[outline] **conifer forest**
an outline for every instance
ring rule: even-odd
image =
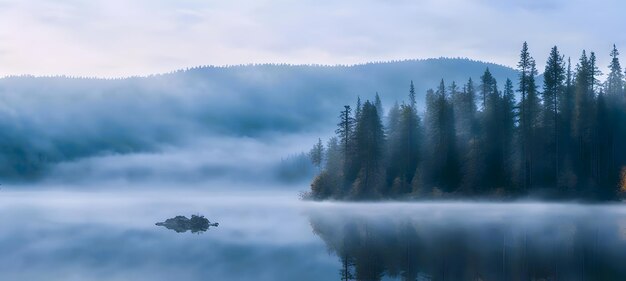
[[[339,107],[335,135],[325,142],[320,139],[308,155],[320,171],[311,184],[311,191],[303,196],[311,199],[360,200],[474,197],[479,198],[516,198],[530,196],[549,199],[617,200],[626,187],[626,107],[625,74],[619,62],[619,52],[615,46],[607,53],[611,59],[610,65],[603,67],[596,64],[596,53],[583,50],[577,59],[566,58],[555,45],[549,52],[541,84],[536,83],[539,72],[525,42],[520,52],[516,77],[511,77],[505,81],[497,81],[486,68],[479,81],[446,81],[444,76],[438,85],[424,93],[417,93],[412,81],[408,81],[406,100],[396,102],[389,108],[384,108],[378,93],[371,99],[357,99],[356,104]],[[425,108],[418,108],[418,99],[425,99]]]

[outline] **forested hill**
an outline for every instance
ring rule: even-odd
[[[199,67],[165,74],[121,79],[101,79],[58,77],[7,77],[0,80],[0,179],[37,177],[46,167],[54,164],[107,153],[122,154],[143,151],[153,151],[163,144],[175,144],[178,140],[210,135],[255,137],[275,133],[319,132],[333,125],[342,106],[353,102],[357,96],[372,98],[377,90],[385,99],[382,103],[389,104],[406,97],[410,81],[414,81],[418,96],[423,96],[427,89],[443,78],[461,83],[472,77],[477,81],[487,66],[499,82],[508,77],[514,79],[518,76],[513,69],[498,65],[464,59],[436,59],[375,63],[351,66],[316,66],[258,65],[223,67]]]
[[[310,153],[310,159],[321,170],[311,185],[311,191],[303,197],[321,200],[325,199],[360,200],[421,198],[484,197],[512,198],[523,196],[540,196],[544,198],[599,200],[617,200],[626,195],[626,125],[626,87],[618,51],[614,44],[606,81],[600,81],[601,71],[594,52],[582,51],[580,58],[573,68],[570,60],[566,61],[556,46],[551,49],[546,64],[543,83],[536,82],[536,64],[525,42],[520,52],[519,69],[520,77],[516,87],[512,80],[497,81],[488,69],[478,80],[469,80],[464,84],[453,83],[447,84],[442,80],[425,95],[426,109],[424,114],[420,114],[417,104],[417,93],[411,89],[405,101],[386,110],[377,94],[374,99],[356,101],[354,107],[346,105],[337,119],[335,134],[324,144],[320,138]]]
[[[71,109],[88,108],[103,103],[115,108],[125,108],[134,113],[143,112],[152,115],[158,106],[160,115],[182,115],[191,122],[215,132],[243,135],[254,135],[268,130],[287,131],[299,131],[326,125],[336,117],[338,105],[352,103],[357,97],[370,98],[378,91],[383,98],[383,104],[391,105],[394,101],[404,99],[408,90],[409,82],[413,80],[419,97],[424,95],[427,89],[443,78],[448,82],[455,81],[461,83],[472,77],[476,82],[487,66],[499,82],[509,78],[516,81],[517,72],[509,67],[466,59],[434,59],[371,63],[349,66],[287,65],[273,64],[220,67],[199,67],[154,76],[119,79],[98,79],[55,77],[8,77],[0,80],[0,91],[5,110],[27,106],[33,109],[42,106],[55,115],[64,114],[57,109]],[[101,121],[114,112],[115,118],[130,120],[141,119],[140,115],[119,116],[122,112],[93,111],[89,109],[83,112],[88,120]],[[136,120],[146,125],[150,125],[148,120]],[[63,108],[55,108],[55,103]],[[22,115],[25,120],[31,117]]]

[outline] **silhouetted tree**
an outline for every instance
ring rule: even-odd
[[[522,150],[521,165],[522,181],[521,185],[524,189],[528,189],[532,185],[533,181],[534,160],[536,155],[536,141],[535,137],[537,128],[539,124],[539,99],[537,95],[537,87],[535,83],[535,77],[537,73],[535,62],[528,52],[528,45],[524,41],[520,55],[520,60],[518,64],[519,76],[519,86],[518,91],[521,95],[521,99],[519,105],[520,110],[519,127],[519,140]]]
[[[578,179],[578,187],[589,189],[587,185],[591,184],[592,154],[592,143],[593,133],[592,126],[594,117],[593,110],[593,101],[594,97],[593,86],[593,69],[592,62],[588,58],[584,50],[576,67],[575,82],[575,91],[574,112],[572,124],[573,124],[573,130],[572,134],[575,142],[575,154],[574,163],[575,173]]]
[[[619,52],[614,44],[613,48],[610,54],[611,58],[611,62],[609,66],[609,74],[606,81],[606,94],[610,96],[616,96],[624,94],[624,78],[618,56],[619,56]]]
[[[542,147],[543,162],[548,164],[542,167],[545,172],[543,176],[545,184],[556,186],[559,173],[560,173],[560,166],[561,150],[559,146],[559,97],[564,95],[566,74],[564,60],[563,56],[559,53],[558,49],[555,45],[551,50],[547,61],[544,73],[543,98],[542,132],[544,137],[544,141]]]
[[[487,68],[484,73],[481,77],[480,91],[481,97],[481,104],[482,108],[480,108],[484,111],[486,107],[487,98],[489,94],[493,91],[493,87],[494,87],[493,83],[495,80],[490,72],[488,68]]]
[[[516,153],[514,147],[514,139],[516,127],[516,116],[515,95],[513,83],[510,79],[507,79],[505,83],[504,89],[501,100],[500,116],[499,117],[501,124],[500,138],[503,157],[503,167],[504,179],[503,183],[508,190],[509,193],[513,193],[513,191],[516,187],[516,181],[513,180],[516,176],[515,169],[515,160]]]

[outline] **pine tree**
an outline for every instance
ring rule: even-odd
[[[598,186],[598,190],[596,190],[595,194],[599,199],[608,200],[613,199],[617,193],[617,183],[611,181],[611,174],[618,174],[617,170],[614,170],[611,164],[613,155],[613,144],[615,131],[613,130],[614,124],[611,113],[608,106],[605,98],[606,94],[601,92],[598,96],[597,101],[595,121],[594,128],[594,132],[596,136],[595,150],[596,156],[596,179]]]
[[[433,185],[447,192],[451,191],[458,186],[460,174],[460,170],[456,148],[456,135],[454,125],[454,114],[452,106],[447,96],[444,82],[442,79],[436,92],[429,90],[427,94],[427,109],[426,116],[427,120],[428,148],[429,154],[428,177]]]
[[[581,187],[590,188],[593,165],[592,150],[593,134],[592,121],[594,117],[593,111],[594,85],[593,63],[587,56],[584,50],[576,67],[575,82],[575,94],[572,135],[575,142],[575,156],[573,164],[575,168],[574,172],[579,180],[577,184]]]
[[[421,151],[421,121],[414,106],[404,104],[400,106],[396,103],[389,113],[388,124],[388,152],[387,183],[391,188],[391,193],[395,196],[402,196],[412,191],[412,187],[421,157],[420,153]],[[414,90],[410,89],[409,94],[409,101],[414,94]]]
[[[354,118],[355,120],[359,120],[361,114],[362,108],[362,106],[360,96],[357,96],[357,103],[355,109]]]
[[[312,164],[320,170],[322,169],[322,167],[324,156],[324,146],[323,146],[321,138],[318,138],[318,141],[313,147],[308,154]]]
[[[520,111],[520,126],[519,131],[522,150],[521,164],[522,182],[522,186],[525,190],[533,184],[533,165],[535,154],[535,132],[538,121],[538,115],[539,101],[537,95],[535,82],[534,78],[537,74],[535,62],[528,52],[528,44],[524,42],[520,55],[520,60],[518,64],[519,78],[519,86],[518,91],[521,95],[521,100],[519,105]]]
[[[340,114],[340,121],[337,125],[338,127],[335,132],[337,134],[341,144],[341,148],[343,156],[344,162],[348,157],[348,155],[351,149],[350,144],[351,139],[355,121],[351,114],[351,109],[349,105],[345,105],[343,110]]]
[[[351,109],[349,105],[345,105],[339,116],[340,121],[337,125],[338,127],[335,131],[339,139],[341,150],[341,159],[342,165],[340,174],[343,176],[344,180],[341,191],[342,196],[349,192],[349,183],[354,177],[351,167],[353,166],[352,160],[353,150],[355,120],[351,114]]]
[[[345,190],[342,188],[343,184],[343,162],[341,145],[336,137],[331,137],[328,141],[326,146],[326,150],[324,170],[322,173],[326,172],[328,177],[326,181],[331,187],[332,191],[330,196],[331,196],[337,199],[342,199],[345,195]]]
[[[618,56],[619,56],[619,52],[614,44],[613,49],[610,54],[611,58],[611,62],[609,66],[609,73],[608,77],[606,81],[606,94],[610,96],[616,96],[624,94],[624,78]]]
[[[374,101],[375,107],[379,116],[383,119],[384,113],[382,103],[380,98],[378,92],[376,92],[375,97],[375,103]]]
[[[386,121],[387,121],[386,128],[385,126],[386,131],[386,135],[390,137],[390,139],[392,135],[397,133],[399,124],[400,116],[400,106],[397,101],[396,101],[392,107],[390,109],[387,114],[388,117]]]
[[[494,78],[490,72],[488,68],[487,68],[484,73],[480,78],[481,78],[481,83],[480,87],[481,99],[482,103],[481,104],[483,112],[485,109],[488,96],[493,90],[493,87],[495,79]]]
[[[621,144],[626,143],[626,128],[620,124],[626,119],[625,100],[624,78],[618,56],[619,52],[614,44],[611,54],[611,62],[609,66],[609,74],[606,81],[606,97],[602,100],[598,99],[598,104],[597,125],[599,128],[599,138],[600,142],[597,147],[607,155],[602,160],[606,162],[600,171],[605,170],[607,171],[602,178],[606,178],[604,181],[606,186],[618,186],[620,170],[624,163],[626,151]],[[603,114],[602,110],[607,112]]]
[[[401,173],[401,169],[402,165],[401,160],[403,157],[403,153],[401,145],[402,144],[401,117],[401,111],[400,106],[396,101],[388,113],[386,130],[387,142],[387,155],[388,159],[387,168],[387,184],[393,190],[393,185],[395,180]]]
[[[545,170],[550,170],[550,166],[552,166],[553,173],[547,173],[546,178],[553,178],[547,181],[556,186],[558,176],[560,172],[559,161],[560,156],[559,141],[559,97],[563,95],[565,88],[566,71],[565,70],[564,58],[559,53],[558,49],[555,45],[551,50],[547,61],[544,73],[543,98],[543,110],[542,127],[544,135],[549,137],[544,137],[545,141],[543,145],[544,151],[545,162],[552,162],[552,165],[548,165]]]
[[[486,192],[503,186],[505,182],[504,155],[505,148],[502,136],[504,123],[503,122],[502,100],[498,90],[496,81],[487,69],[481,78],[481,86],[484,98],[484,108],[480,115],[480,127],[479,150],[477,153],[481,154],[480,161],[484,162],[480,165],[484,170],[478,172],[480,176],[479,188]]]
[[[476,132],[477,126],[476,116],[477,112],[476,101],[476,96],[473,82],[470,77],[468,81],[463,87],[463,90],[459,93],[451,90],[452,94],[451,94],[455,116],[455,129],[457,134],[460,147],[466,146],[472,136]]]
[[[383,157],[385,142],[383,127],[374,105],[368,100],[363,104],[362,111],[356,123],[355,134],[355,168],[359,171],[356,179],[353,185],[353,193],[356,198],[363,199],[380,197],[384,182]]]
[[[568,58],[567,64],[565,84],[565,89],[559,97],[558,105],[560,114],[559,130],[560,152],[562,152],[559,177],[556,184],[563,190],[566,188],[572,187],[572,182],[574,178],[574,164],[573,162],[576,149],[573,145],[574,142],[572,138],[573,134],[574,104],[575,99],[574,74],[572,70],[571,58]]]
[[[409,98],[409,105],[414,108],[416,107],[416,97],[414,85],[412,79],[410,83]]]
[[[509,195],[514,187],[515,183],[513,179],[514,175],[514,138],[516,119],[515,93],[513,84],[511,80],[507,78],[501,100],[501,140],[503,159],[504,184],[509,188]]]
[[[601,85],[599,78],[602,74],[602,73],[596,63],[596,57],[594,52],[590,53],[589,63],[589,67],[590,73],[589,71],[590,78],[589,78],[591,85],[591,92],[594,98],[597,91],[598,93],[598,88],[602,86]]]

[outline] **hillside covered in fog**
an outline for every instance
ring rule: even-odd
[[[112,157],[134,157],[134,162],[143,162],[139,158],[167,167],[169,162],[181,169],[176,159],[166,158],[153,159],[155,152],[171,151],[191,143],[207,148],[217,143],[217,139],[227,138],[241,140],[246,143],[258,141],[264,146],[271,146],[286,135],[315,134],[326,131],[335,123],[341,107],[354,102],[357,97],[372,98],[377,91],[383,98],[383,104],[389,105],[406,97],[411,79],[416,87],[418,107],[423,108],[424,96],[427,89],[437,84],[441,80],[462,82],[472,77],[476,82],[487,67],[498,81],[517,78],[517,72],[509,67],[463,59],[436,59],[375,63],[350,66],[317,66],[257,65],[222,67],[200,67],[158,75],[120,79],[99,79],[56,77],[7,77],[0,80],[0,180],[29,180],[45,178],[53,172],[63,171],[64,179],[71,179],[76,172],[89,176],[90,167],[110,167],[118,172],[99,173],[100,177],[138,175],[146,177],[171,173],[167,168],[136,168],[136,172],[120,171],[132,168],[127,158],[123,167],[112,163],[88,164],[92,161],[106,161]],[[215,162],[209,167],[203,162],[192,166],[195,176],[227,173],[228,169]],[[281,158],[299,149],[295,148],[291,151],[272,150],[273,155],[263,155],[264,161]],[[311,143],[301,143],[302,151]],[[242,151],[236,147],[231,147],[232,151]]]

